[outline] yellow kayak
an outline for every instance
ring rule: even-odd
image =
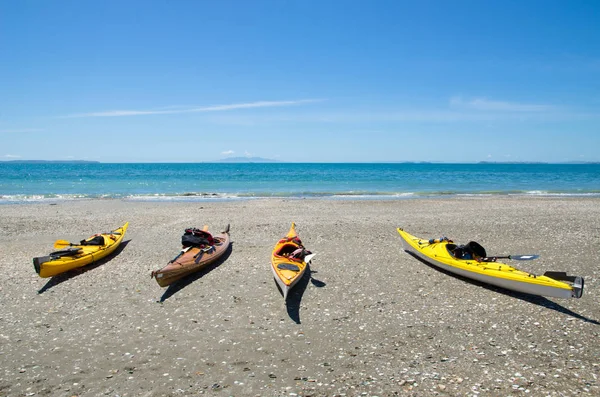
[[[283,239],[279,240],[272,251],[271,260],[272,269],[275,280],[281,289],[285,300],[290,289],[301,279],[305,272],[307,266],[314,255],[305,249],[295,230],[295,223],[292,223],[288,233]]]
[[[110,232],[96,234],[76,244],[63,240],[57,240],[53,245],[57,250],[46,256],[33,258],[34,267],[39,276],[43,278],[51,277],[64,272],[87,265],[105,257],[115,251],[123,239],[129,224],[128,222],[122,226]]]
[[[462,252],[464,246],[458,246],[448,239],[425,240],[414,236],[399,228],[398,232],[402,238],[404,250],[414,256],[421,259],[434,266],[461,276],[514,291],[535,295],[562,298],[581,298],[585,280],[581,277],[568,276],[563,272],[547,272],[543,275],[537,275],[525,272],[506,264],[495,261],[495,258],[486,258],[484,248],[475,243],[482,251],[482,257],[472,253],[468,259],[456,257],[458,251]]]

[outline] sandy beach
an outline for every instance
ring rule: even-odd
[[[153,202],[98,200],[0,206],[0,396],[193,396],[349,396],[434,395],[543,396],[600,395],[600,198],[467,197],[443,199],[356,201],[310,199],[184,202]],[[424,238],[447,236],[462,244],[475,239],[492,255],[539,254],[538,260],[510,264],[536,274],[554,270],[585,277],[585,289],[581,300],[534,297],[469,282],[443,273],[420,262],[403,252],[396,226]],[[230,223],[233,246],[222,263],[163,290],[149,274],[162,267],[179,252],[183,229],[207,225],[216,233]],[[78,241],[97,232],[115,229],[126,221],[131,222],[123,245],[109,260],[49,279],[41,279],[34,271],[31,258],[48,254],[55,239]],[[272,277],[269,260],[274,243],[286,233],[293,220],[306,247],[317,254],[308,272],[285,304]]]

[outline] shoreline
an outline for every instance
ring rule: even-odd
[[[318,192],[307,194],[280,194],[275,193],[269,194],[245,193],[241,194],[225,193],[144,194],[136,195],[106,195],[102,196],[94,195],[87,196],[80,194],[69,194],[45,195],[41,194],[25,195],[8,195],[0,196],[0,205],[56,204],[73,202],[98,200],[102,201],[113,200],[143,203],[167,203],[171,202],[190,203],[226,202],[264,200],[316,200],[349,201],[379,201],[449,199],[476,198],[486,199],[491,198],[555,198],[560,199],[565,198],[600,198],[600,192],[556,192],[533,190],[518,192],[405,192],[399,193],[377,192],[354,192],[322,193]]]
[[[600,331],[598,280],[600,197],[495,196],[397,200],[261,199],[225,201],[153,202],[113,199],[62,201],[54,204],[0,205],[0,292],[5,299],[0,309],[0,394],[8,396],[33,395],[60,395],[179,396],[184,395],[289,396],[383,396],[412,393],[419,395],[509,394],[554,395],[567,394],[600,395],[600,347],[597,342]],[[403,252],[396,226],[422,237],[447,236],[460,243],[476,240],[491,254],[541,254],[540,260],[510,264],[537,275],[547,271],[562,271],[585,277],[585,290],[581,299],[559,299],[528,296],[462,280],[433,269]],[[161,267],[179,251],[183,229],[208,224],[215,233],[230,223],[233,248],[224,262],[186,280],[175,288],[161,289],[149,273]],[[129,220],[130,226],[119,252],[104,262],[49,279],[38,278],[30,259],[50,252],[54,239],[76,241]],[[268,264],[272,248],[293,221],[306,248],[317,254],[308,273],[292,291],[287,306],[275,284]]]

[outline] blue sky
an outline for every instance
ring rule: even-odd
[[[494,161],[600,161],[600,1],[338,1],[334,0],[104,1],[5,1],[0,1],[0,160],[29,159],[63,160],[80,159],[108,162],[200,162],[236,156],[253,156],[295,162],[433,161],[459,162]]]

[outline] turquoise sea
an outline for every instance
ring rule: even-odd
[[[114,198],[132,200],[198,201],[207,200],[233,200],[271,197],[353,199],[394,198],[398,199],[468,195],[539,195],[600,196],[600,164],[499,164],[491,163],[469,164],[409,163],[182,163],[32,163],[0,162],[0,202],[5,204],[95,198]]]

